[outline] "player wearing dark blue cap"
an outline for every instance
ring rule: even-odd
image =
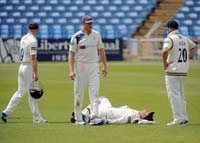
[[[27,92],[29,93],[28,100],[29,98],[29,103],[33,116],[33,122],[36,123],[45,123],[48,121],[44,119],[41,117],[38,106],[37,99],[32,98],[29,92],[29,89],[31,89],[31,86],[34,81],[34,86],[37,87],[38,81],[39,80],[37,66],[37,49],[38,45],[36,37],[39,27],[37,23],[30,23],[28,26],[28,34],[24,35],[21,39],[20,42],[20,62],[21,62],[18,73],[18,89],[13,95],[9,103],[6,108],[2,113],[1,119],[6,123],[8,118],[15,109],[19,103],[24,94]]]
[[[171,20],[166,24],[168,36],[167,37],[164,41],[162,52],[163,64],[165,72],[165,80],[168,96],[172,111],[173,115],[173,121],[167,124],[168,125],[186,125],[188,122],[188,117],[186,111],[186,102],[184,94],[184,81],[187,75],[187,73],[189,69],[189,61],[193,56],[197,49],[197,47],[195,43],[181,34],[179,33],[178,28],[179,26],[177,22],[173,20]]]

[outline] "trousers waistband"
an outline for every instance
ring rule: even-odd
[[[172,76],[187,76],[187,73],[180,73],[170,72],[166,72],[165,75]]]
[[[31,62],[21,62],[22,65],[31,65]]]

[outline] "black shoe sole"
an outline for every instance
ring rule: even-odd
[[[182,122],[181,121],[180,125],[185,125],[189,122],[186,120]]]
[[[93,124],[89,124],[92,126],[97,126],[105,124],[104,123],[104,121],[101,121],[101,122]]]
[[[6,120],[3,116],[1,118],[4,123],[8,122],[7,121],[7,118]]]

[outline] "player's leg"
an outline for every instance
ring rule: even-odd
[[[96,117],[98,117],[99,100],[98,96],[99,98],[99,68],[98,64],[92,64],[90,68],[89,77],[89,94],[91,109],[91,118]]]
[[[82,110],[82,114],[84,114],[86,116],[90,116],[90,111],[91,113],[90,109],[91,111],[90,107],[90,104]]]
[[[98,106],[99,110],[98,114],[100,118],[106,120],[108,111],[108,109],[112,107],[111,103],[108,98],[104,97],[100,96],[102,97],[99,97],[99,108]]]
[[[27,90],[26,85],[24,78],[24,67],[21,65],[20,65],[18,73],[18,89],[13,95],[4,111],[3,111],[2,115],[2,119],[5,123],[7,121],[6,117],[7,117],[15,110],[21,99]]]
[[[33,114],[33,122],[36,123],[47,123],[48,121],[42,117],[39,111],[37,99],[33,99],[30,95],[30,93],[28,99],[32,114]]]
[[[43,119],[39,111],[38,102],[37,100],[32,98],[29,92],[28,93],[28,98],[29,104],[33,117],[33,122],[36,123],[47,123],[47,120]],[[26,68],[25,73],[27,74],[24,74],[25,76],[26,81],[27,85],[27,90],[29,90],[31,86],[31,84],[33,80],[32,66],[31,65],[27,65]]]
[[[31,97],[29,91],[28,93],[28,97],[29,105],[34,119],[35,118],[40,116],[40,114],[39,112],[37,100],[35,100]],[[26,75],[27,89],[29,90],[31,86],[32,80],[33,82],[33,78],[32,67],[31,66],[27,66],[26,69]]]
[[[74,92],[74,109],[75,119],[77,122],[81,122],[83,121],[82,116],[82,106],[84,94],[84,89],[81,87],[75,84],[77,83],[75,81],[74,89],[75,87]],[[77,89],[78,88],[80,89]]]
[[[172,120],[174,121],[168,124],[169,125],[173,124],[178,124],[182,122],[183,120],[181,115],[182,109],[181,110],[182,106],[182,103],[180,89],[181,91],[180,86],[180,81],[179,77],[173,76],[166,76],[166,85],[168,94],[168,98],[170,103],[173,115],[174,120]]]
[[[166,76],[166,86],[168,94],[168,97],[172,111],[173,115],[174,121],[178,121],[180,118],[180,106],[179,97],[180,99],[179,95],[180,97],[178,90],[179,90],[178,79],[176,76]]]
[[[99,117],[104,120],[106,121],[107,120],[106,117],[108,109],[112,107],[111,102],[105,97],[101,96],[100,98],[99,96],[99,110],[98,114],[99,112]],[[91,112],[91,108],[89,103],[89,105],[83,109],[82,114],[86,120],[87,123],[89,121],[91,116],[90,117]]]
[[[82,115],[83,121],[88,123],[90,120],[90,115],[91,111],[90,104],[82,110]]]
[[[181,106],[181,113],[182,119],[188,121],[188,117],[186,107],[186,102],[184,92],[184,85],[185,77],[180,77],[180,90],[181,100],[180,98]]]
[[[82,107],[84,94],[86,83],[87,85],[87,69],[85,64],[83,63],[76,63],[76,67],[75,71],[76,75],[76,79],[74,81],[74,112],[75,116],[76,124],[81,124],[83,123],[82,116]]]
[[[88,83],[89,87],[89,94],[91,109],[91,116],[90,125],[100,125],[104,123],[102,119],[99,118],[99,113],[98,115],[99,109],[99,97],[98,99],[99,95],[99,66],[96,62],[96,64],[91,64],[89,70],[90,68],[89,75],[89,79]]]

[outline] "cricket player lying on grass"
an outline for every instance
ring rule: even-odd
[[[103,122],[99,123],[99,125],[104,124],[124,124],[128,123],[147,124],[154,124],[156,123],[153,118],[154,112],[151,112],[146,109],[140,110],[139,111],[137,110],[131,109],[131,108],[127,106],[123,106],[116,108],[117,107],[112,107],[111,103],[108,98],[101,96],[103,97],[99,97],[99,116],[102,120],[103,118]],[[83,108],[82,115],[83,121],[89,123],[90,121],[90,105],[88,105],[84,110]],[[71,122],[73,123],[76,121],[74,117],[74,111],[72,114]]]

